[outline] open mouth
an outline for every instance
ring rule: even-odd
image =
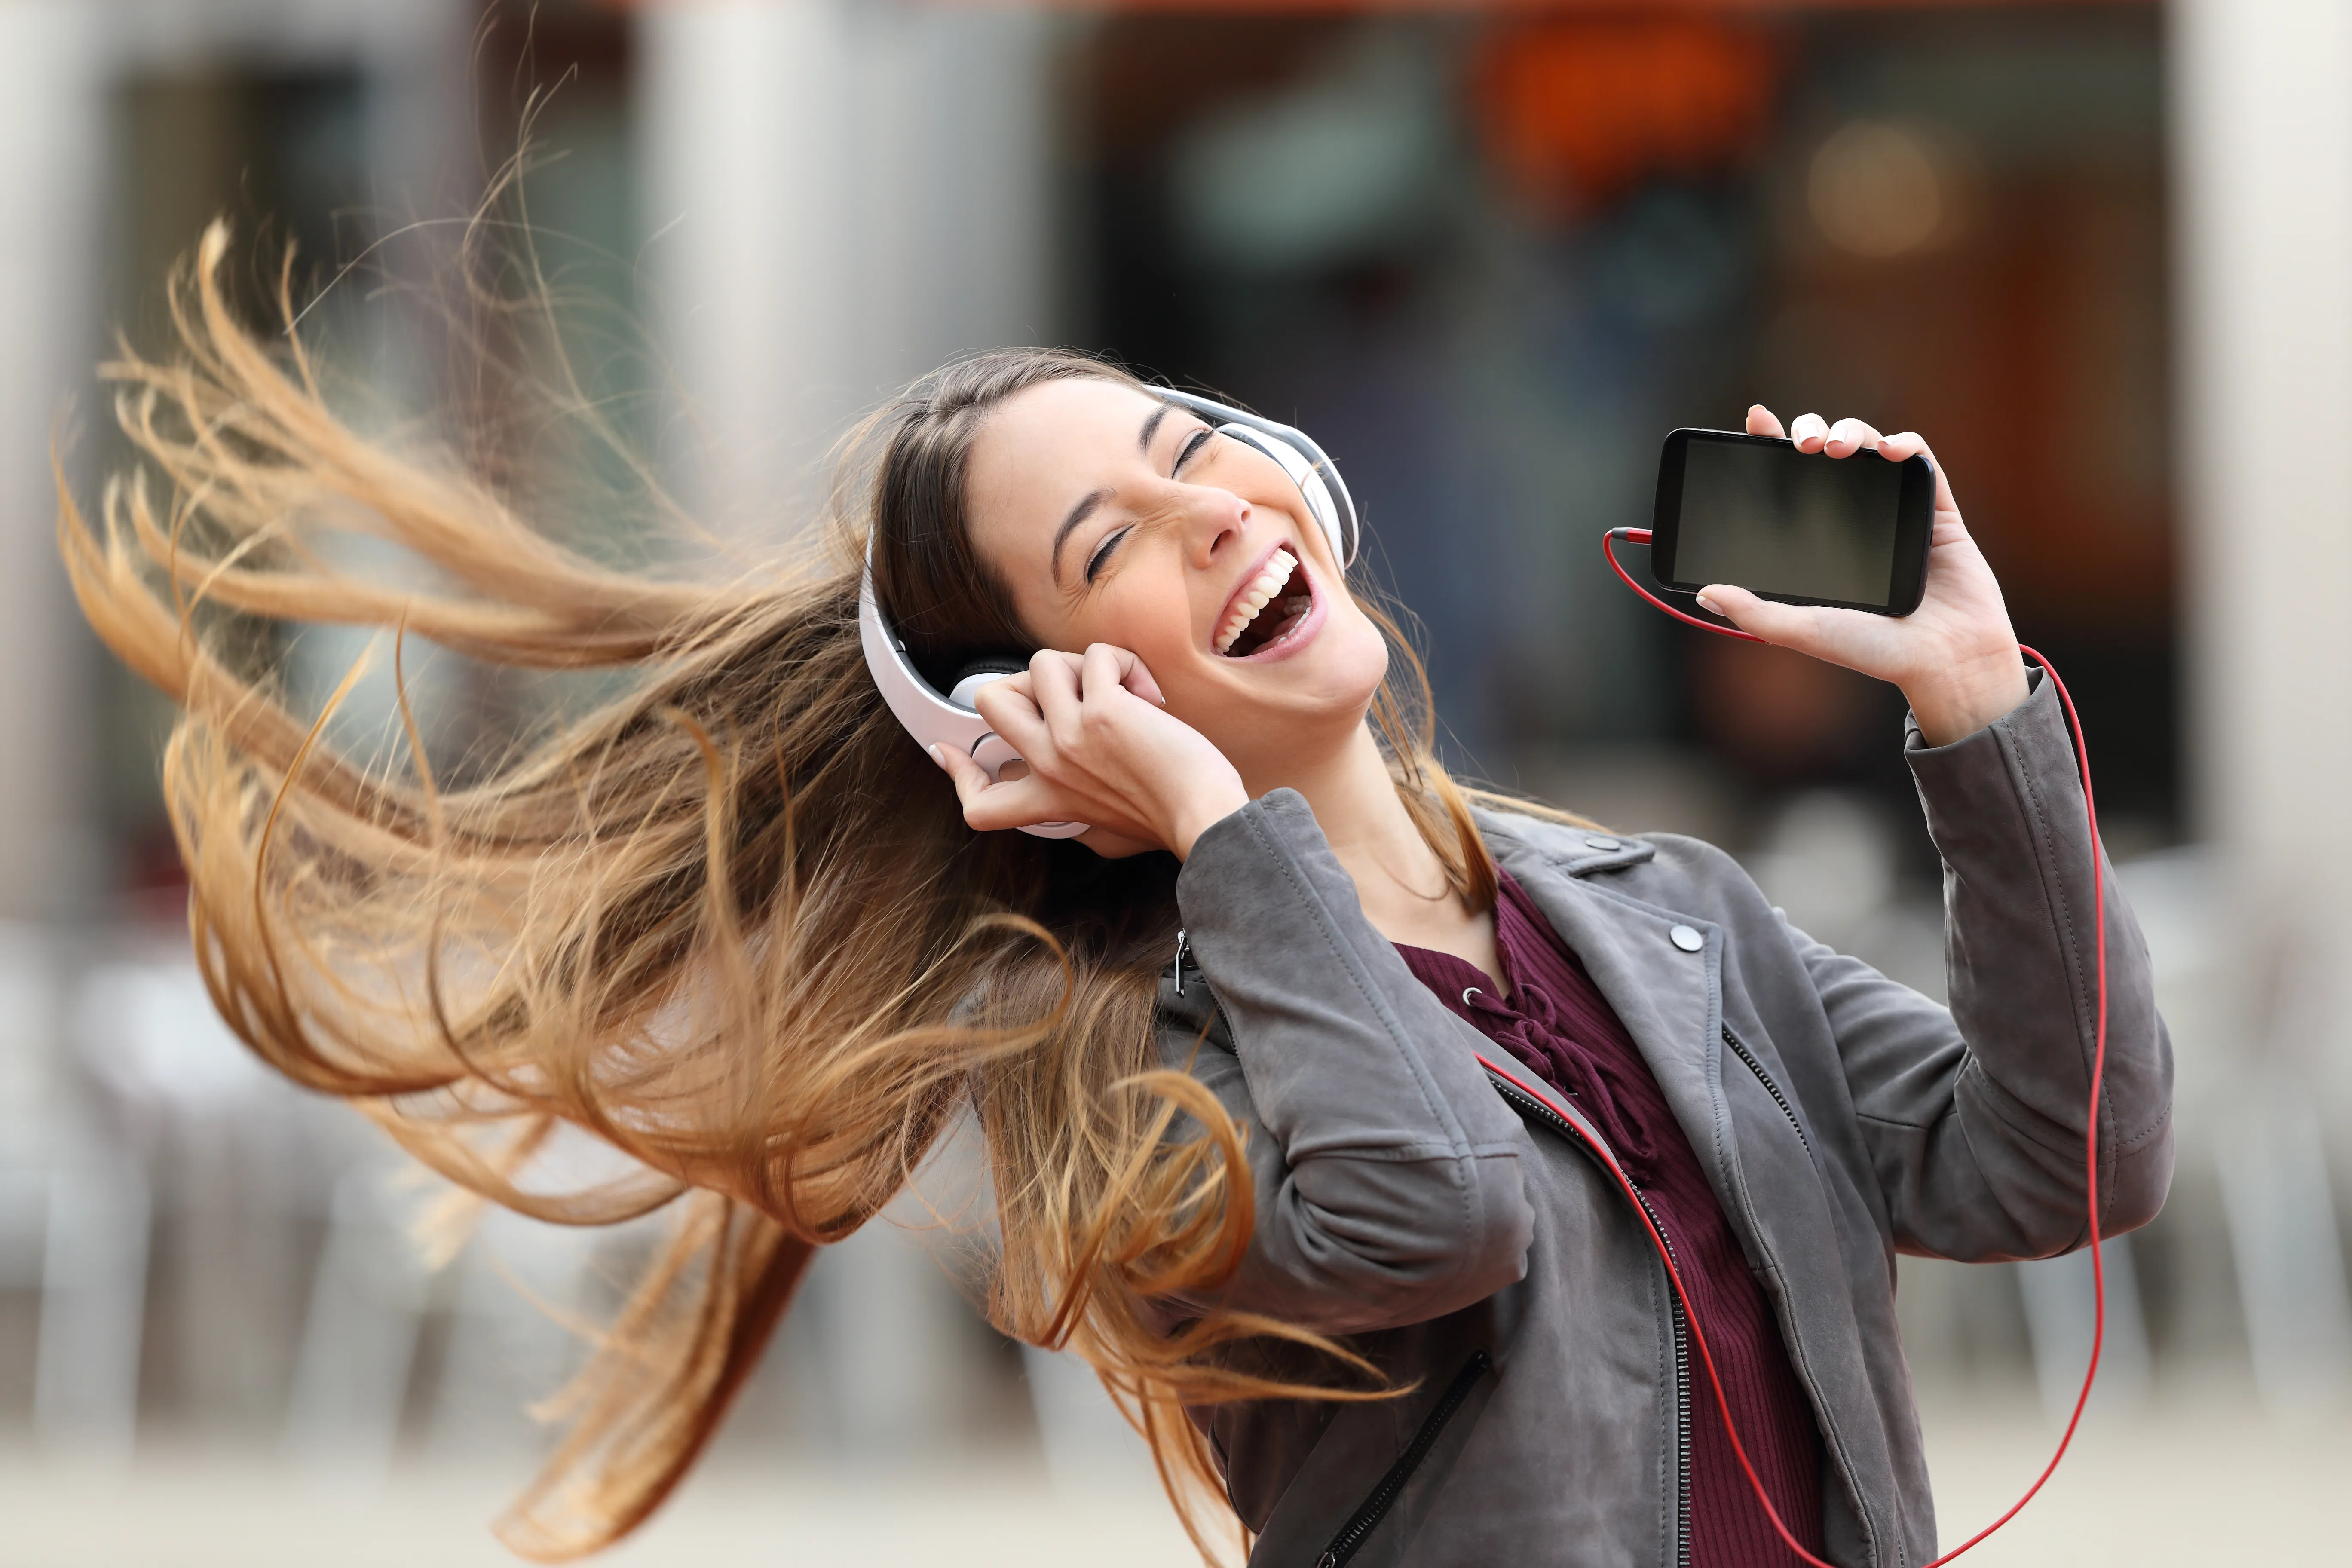
[[[1277,549],[1268,557],[1255,577],[1231,600],[1212,645],[1216,653],[1226,658],[1246,658],[1275,646],[1297,629],[1314,606],[1311,587],[1295,555],[1286,549]]]

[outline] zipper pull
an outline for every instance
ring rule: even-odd
[[[1184,995],[1183,968],[1190,952],[1187,932],[1180,928],[1177,940],[1174,965],[1177,996]]]

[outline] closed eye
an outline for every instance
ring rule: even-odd
[[[1087,560],[1083,571],[1083,579],[1087,584],[1092,584],[1118,545],[1131,531],[1131,526],[1118,529],[1107,535]]]
[[[1186,465],[1216,433],[1212,429],[1204,426],[1191,434],[1180,448],[1171,466],[1171,479],[1181,473]]]

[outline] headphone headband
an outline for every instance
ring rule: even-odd
[[[903,643],[880,613],[872,582],[872,544],[869,537],[860,589],[858,618],[862,649],[870,675],[895,718],[920,746],[953,746],[973,758],[994,778],[1018,753],[980,715],[971,699],[980,688],[1012,672],[984,669],[963,675],[951,693],[942,695],[916,668]],[[1360,522],[1350,496],[1328,456],[1300,430],[1198,395],[1171,388],[1151,387],[1148,392],[1208,419],[1215,429],[1270,457],[1289,475],[1342,570],[1352,563],[1360,544]],[[1022,831],[1044,837],[1072,837],[1089,830],[1086,823],[1034,824]]]

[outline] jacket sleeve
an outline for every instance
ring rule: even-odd
[[[1306,800],[1281,789],[1216,823],[1197,840],[1177,885],[1188,940],[1232,1031],[1234,1051],[1183,1041],[1192,1073],[1213,1089],[1246,1131],[1255,1203],[1254,1237],[1239,1273],[1217,1297],[1217,1304],[1263,1311],[1323,1332],[1350,1333],[1425,1321],[1479,1300],[1522,1277],[1534,1225],[1518,1166],[1525,1130],[1486,1081],[1458,1026],[1363,915],[1353,883],[1332,853]]]
[[[2036,670],[2032,694],[2007,717],[1954,744],[1931,749],[1911,725],[1906,752],[1944,866],[1949,1011],[1799,932],[1795,937],[1827,1012],[1900,1249],[1967,1260],[2047,1256],[2085,1244],[2085,1130],[2096,1015],[2095,876],[2105,881],[2107,1047],[2099,1103],[2101,1230],[2113,1235],[2147,1223],[2160,1208],[2171,1178],[2171,1058],[2143,937],[2104,857],[2095,868],[2075,752],[2052,684]]]

